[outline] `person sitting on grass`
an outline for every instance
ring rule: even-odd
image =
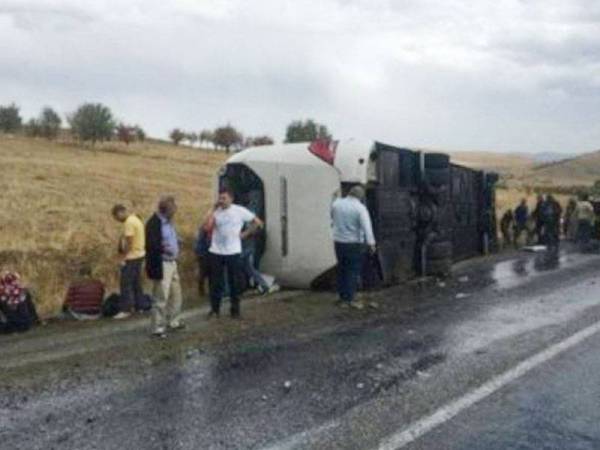
[[[67,291],[66,298],[63,307],[63,311],[66,317],[71,317],[80,320],[87,320],[100,318],[102,311],[102,304],[105,292],[105,287],[102,282],[92,277],[92,271],[90,266],[86,264],[82,266],[79,272],[79,277],[71,283]]]
[[[39,322],[38,316],[29,290],[23,286],[20,275],[14,272],[5,271],[0,276],[0,332],[6,333],[21,332],[29,330],[34,324]]]

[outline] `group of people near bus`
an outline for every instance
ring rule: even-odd
[[[122,235],[117,249],[121,259],[120,280],[120,293],[118,311],[114,318],[118,320],[130,317],[144,297],[142,286],[142,271],[145,266],[146,277],[152,282],[152,335],[164,338],[168,332],[180,330],[186,326],[181,319],[182,303],[182,292],[178,267],[181,244],[174,221],[178,207],[173,196],[164,196],[159,201],[157,210],[144,225],[139,217],[120,204],[113,206],[112,216],[123,225]],[[240,291],[238,281],[244,274],[261,293],[273,292],[279,286],[266,282],[256,267],[254,237],[264,229],[264,223],[253,211],[234,202],[233,192],[225,188],[219,192],[218,201],[207,213],[199,231],[196,247],[199,265],[199,287],[201,295],[204,288],[204,277],[208,278],[210,304],[209,319],[220,317],[223,297],[228,297],[230,302],[230,317],[240,318]],[[367,248],[374,253],[375,241],[369,213],[364,204],[365,190],[360,186],[354,186],[347,195],[333,202],[331,210],[335,253],[338,261],[337,287],[340,306],[362,309],[363,304],[354,300]]]
[[[514,210],[510,209],[506,210],[500,219],[500,229],[505,247],[513,244],[516,248],[521,241],[521,236],[525,236],[525,245],[536,244],[545,245],[549,247],[557,247],[562,233],[569,240],[583,244],[587,244],[593,237],[596,218],[594,208],[586,193],[580,195],[578,199],[570,199],[564,211],[560,204],[553,195],[538,195],[534,210],[530,211],[525,197]]]
[[[139,217],[120,204],[113,207],[112,214],[115,219],[123,224],[122,236],[119,242],[118,252],[121,258],[119,311],[114,319],[126,319],[133,313],[144,295],[142,287],[142,271],[144,266],[147,278],[152,282],[152,334],[164,338],[168,332],[186,327],[181,318],[182,306],[182,292],[178,264],[182,244],[174,221],[177,210],[175,197],[165,196],[159,200],[157,211],[144,224]],[[251,240],[264,228],[264,223],[256,214],[245,207],[233,203],[233,192],[224,188],[219,192],[218,201],[208,212],[200,228],[196,250],[200,266],[199,285],[202,292],[205,276],[209,281],[210,311],[207,318],[220,318],[223,296],[230,297],[230,317],[240,318],[240,301],[239,278],[245,273],[263,294],[277,289],[276,285],[267,286],[254,265],[253,252],[243,248],[252,248]]]

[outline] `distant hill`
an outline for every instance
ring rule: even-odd
[[[555,185],[590,185],[600,178],[600,150],[593,152],[584,154],[570,158],[535,166],[529,172],[528,176],[532,184]]]
[[[535,161],[540,164],[551,163],[564,160],[573,158],[575,156],[563,153],[543,152],[533,154]]]
[[[535,166],[537,162],[534,155],[521,154],[515,153],[505,153],[481,151],[455,151],[450,153],[452,162],[477,169],[483,169],[492,171],[496,171],[503,174],[519,174]]]

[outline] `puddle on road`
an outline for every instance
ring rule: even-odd
[[[515,259],[501,262],[493,266],[489,275],[494,286],[498,288],[505,289],[515,287],[530,280],[538,275],[561,268],[562,269],[575,265],[580,259],[572,255],[549,252],[542,252],[532,257],[528,257],[524,255]]]

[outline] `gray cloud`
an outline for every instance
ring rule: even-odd
[[[0,102],[17,101],[30,116],[48,102],[61,111],[70,111],[84,100],[104,101],[123,119],[141,123],[153,134],[164,136],[174,125],[195,130],[230,121],[249,133],[270,133],[281,139],[285,125],[292,119],[311,116],[326,122],[338,137],[376,138],[400,144],[470,149],[581,151],[596,148],[600,145],[599,77],[600,53],[599,7],[589,0],[484,1],[461,4],[442,0],[411,0],[399,3],[389,0],[266,0],[254,2],[235,0],[174,1],[145,0],[92,2],[70,0],[25,0],[0,4]]]

